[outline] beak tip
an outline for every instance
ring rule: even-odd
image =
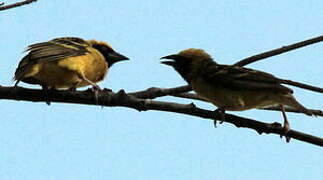
[[[174,66],[174,62],[172,61],[163,61],[159,63],[164,64],[170,66]]]
[[[117,52],[114,52],[109,54],[109,58],[114,59],[116,61],[120,61],[129,60],[129,58]]]
[[[167,55],[169,56],[164,56],[159,59],[175,59],[176,57],[176,55]]]

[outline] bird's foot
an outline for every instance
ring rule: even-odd
[[[43,94],[45,99],[46,104],[49,106],[51,105],[51,103],[49,99],[49,93],[50,89],[45,85],[42,85]]]
[[[97,85],[96,85],[91,88],[91,89],[94,94],[95,104],[98,104],[99,102],[99,92],[103,90]]]
[[[288,123],[286,123],[288,124],[284,123],[283,128],[283,134],[280,135],[281,138],[285,137],[287,143],[289,143],[291,139],[292,138],[288,136],[288,133],[290,129],[290,127]]]
[[[280,135],[281,139],[284,135],[286,139],[286,142],[289,143],[291,139],[288,135],[288,133],[290,129],[290,127],[287,117],[284,106],[282,105],[280,105],[284,121],[283,128],[283,134]]]
[[[221,108],[219,108],[214,111],[217,113],[219,113],[220,117],[220,124],[222,124],[225,120],[225,110]],[[214,120],[214,127],[217,127],[217,122],[218,121]]]

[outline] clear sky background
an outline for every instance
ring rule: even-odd
[[[178,114],[154,111],[140,112],[125,108],[102,108],[97,106],[52,103],[51,107],[43,103],[1,100],[0,105],[0,180],[51,180],[64,179],[68,180],[139,179],[167,180],[234,179],[322,179],[323,165],[323,152],[322,148],[292,139],[289,144],[275,135],[259,135],[254,131],[247,129],[240,129],[225,123],[214,128],[212,122],[204,119]],[[5,86],[13,86],[12,77],[18,63],[23,56],[22,52],[27,45],[64,36],[74,36],[107,41],[118,51],[129,57],[130,61],[115,65],[108,74],[109,78],[99,84],[117,91],[124,88],[127,92],[145,89],[152,86],[163,87],[173,87],[186,84],[176,72],[169,67],[159,64],[159,58],[192,47],[206,49],[219,63],[230,64],[246,57],[323,34],[323,0],[287,0],[283,1],[253,0],[215,0],[94,0],[88,1],[72,0],[66,1],[40,0],[30,5],[0,12],[0,50],[0,85]],[[255,63],[247,66],[269,72],[279,77],[311,84],[323,87],[322,73],[323,42]],[[323,137],[323,119],[289,113],[288,116],[293,129],[318,136]],[[308,108],[323,109],[323,95],[293,87],[297,99]],[[282,122],[281,112],[251,110],[234,114],[269,122]],[[216,109],[213,105],[196,101],[197,106],[211,110]],[[162,98],[165,100],[188,103],[193,101],[173,98]],[[41,88],[20,83],[24,87]],[[10,3],[14,1],[4,1]]]

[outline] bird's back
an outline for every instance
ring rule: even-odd
[[[64,38],[57,38],[47,42],[44,42],[31,45],[27,48],[28,53],[20,62],[16,70],[14,78],[17,82],[21,81],[32,84],[39,84],[59,88],[69,88],[74,86],[79,87],[89,85],[88,83],[80,82],[80,76],[85,76],[94,82],[102,81],[107,71],[107,64],[102,54],[97,50],[91,47],[91,44],[84,40],[79,38],[69,37]]]

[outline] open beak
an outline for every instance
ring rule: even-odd
[[[129,60],[129,58],[117,52],[111,52],[112,53],[109,53],[108,57],[110,57],[108,58],[117,62],[118,61]]]
[[[177,57],[177,55],[170,55],[162,57],[159,59],[171,59],[167,61],[162,61],[161,63],[166,65],[173,66],[174,66],[176,62],[171,60],[175,60]]]

